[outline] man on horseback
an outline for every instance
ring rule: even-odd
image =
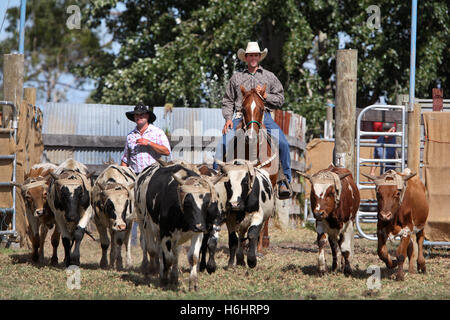
[[[226,87],[222,103],[222,114],[226,121],[222,131],[223,135],[223,142],[219,144],[216,150],[216,159],[223,160],[224,150],[235,135],[236,128],[242,120],[242,107],[243,99],[241,89],[241,85],[247,90],[255,88],[264,102],[265,106],[264,118],[263,122],[269,134],[277,140],[279,147],[279,155],[283,172],[287,180],[279,185],[279,194],[280,198],[286,198],[290,196],[289,188],[286,184],[291,182],[291,165],[289,145],[283,132],[271,117],[270,109],[281,108],[284,102],[284,90],[282,85],[276,76],[271,72],[263,68],[258,64],[266,57],[268,50],[261,51],[257,42],[248,42],[246,50],[239,49],[237,53],[240,60],[247,63],[247,69],[241,72],[235,72],[229,81]],[[214,162],[214,169],[218,165]],[[265,90],[262,88],[266,85]]]

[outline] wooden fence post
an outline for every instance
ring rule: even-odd
[[[24,54],[4,54],[4,75],[3,79],[4,91],[4,99],[7,101],[12,101],[16,106],[16,110],[18,110],[18,105],[22,99],[23,91],[24,67]],[[12,107],[8,106],[3,106],[3,121],[2,126],[6,128],[10,127],[10,122],[13,117],[13,112]]]
[[[356,114],[357,73],[357,50],[348,49],[350,50],[337,50],[336,63],[336,84],[335,137],[335,157],[334,161],[336,166],[340,167],[344,167],[350,170],[354,177],[355,171],[354,154]]]
[[[419,174],[420,164],[420,131],[421,109],[421,104],[415,103],[413,111],[408,112],[408,138],[407,161],[407,167],[413,172]]]

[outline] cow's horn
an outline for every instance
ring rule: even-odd
[[[309,180],[311,180],[311,176],[303,172],[297,170],[296,169],[297,173],[306,178]]]
[[[406,176],[402,176],[403,180],[406,181],[417,175],[417,173],[412,173]]]
[[[168,166],[168,162],[165,161],[159,158],[154,159],[160,164],[160,166],[164,167]]]
[[[226,164],[226,163],[220,160],[216,159],[215,161],[219,166],[223,168]]]
[[[16,182],[11,182],[9,183],[13,186],[19,187],[17,188],[23,189],[23,185]]]
[[[368,174],[361,173],[361,175],[362,175],[373,181],[377,180],[378,178],[372,175],[368,175]]]
[[[348,173],[344,173],[339,175],[339,179],[341,180],[350,175],[351,174],[349,171]]]
[[[50,174],[54,180],[58,180],[59,179],[59,175],[55,174],[54,172],[50,172]]]
[[[183,185],[185,182],[181,177],[176,174],[178,173],[172,173],[172,176],[174,179],[175,180],[181,185]]]

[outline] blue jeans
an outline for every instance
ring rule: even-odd
[[[265,112],[264,117],[263,123],[268,131],[277,142],[279,146],[279,155],[283,171],[285,175],[289,182],[291,182],[291,169],[290,148],[286,138],[283,132],[280,128],[272,118],[269,112]],[[227,134],[223,135],[223,141],[217,146],[215,158],[221,160],[223,159],[224,150],[231,140],[235,137],[235,133],[237,125],[242,121],[242,117],[237,119],[233,119],[233,129],[229,130]],[[213,168],[217,170],[218,166],[216,162],[213,163]]]

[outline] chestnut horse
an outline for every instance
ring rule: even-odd
[[[270,180],[274,189],[276,185],[278,176],[279,162],[278,151],[277,146],[271,146],[265,126],[263,122],[264,113],[265,109],[263,96],[266,89],[266,85],[264,85],[261,94],[254,88],[248,91],[241,85],[240,89],[243,97],[242,110],[243,115],[242,121],[236,128],[236,137],[230,142],[235,144],[233,149],[227,148],[227,150],[234,150],[233,159],[242,159],[252,161],[269,173]],[[268,228],[268,219],[261,230],[258,245],[258,251],[260,252],[262,247],[268,247],[269,243]],[[273,147],[275,147],[274,153],[271,152]]]

